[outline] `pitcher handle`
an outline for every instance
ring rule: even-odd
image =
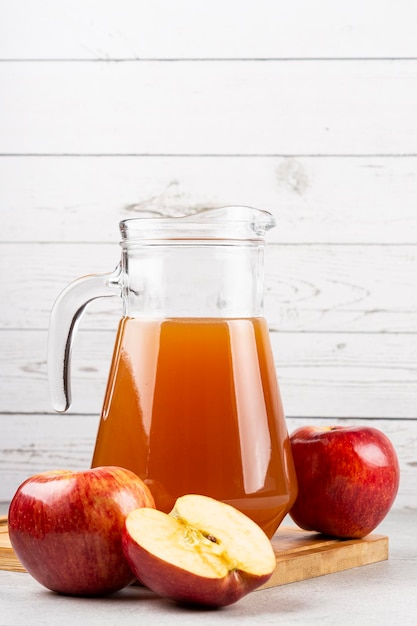
[[[65,288],[58,297],[54,304],[51,312],[48,336],[48,372],[49,386],[52,406],[55,411],[62,413],[68,410],[71,404],[71,388],[70,371],[72,346],[75,332],[86,305],[96,298],[120,295],[120,286],[121,268],[119,264],[113,273],[89,275],[76,279]]]

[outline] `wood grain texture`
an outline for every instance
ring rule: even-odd
[[[417,127],[411,123],[417,106],[417,60],[362,62],[346,61],[341,65],[332,61],[262,62],[208,61],[200,64],[196,72],[196,62],[76,63],[23,63],[4,62],[0,64],[0,82],[4,87],[0,105],[0,130],[2,154],[158,154],[257,155],[350,154],[369,155],[416,154]]]
[[[413,333],[417,328],[417,301],[415,289],[417,269],[417,245],[343,245],[273,245],[267,247],[265,263],[265,311],[271,330],[310,332],[308,331],[390,332]],[[120,252],[117,244],[92,244],[26,243],[0,244],[0,256],[6,261],[0,267],[0,279],[7,296],[0,311],[0,328],[34,328],[47,329],[53,302],[70,281],[85,274],[111,272],[119,261]],[[83,327],[93,329],[113,328],[123,308],[118,298],[103,299],[90,305],[84,317]]]
[[[415,366],[416,334],[405,340],[402,335],[385,334],[319,333],[273,333],[271,337],[276,365],[287,414],[291,416],[408,418],[415,418],[417,397],[417,372]],[[0,400],[0,410],[6,412],[46,412],[50,410],[46,357],[47,331],[28,330],[1,332],[0,372],[3,388]],[[100,411],[112,354],[115,330],[79,332],[74,345],[72,364],[73,411],[96,413]]]
[[[172,214],[195,211],[202,208],[241,204],[270,210],[276,217],[277,226],[268,235],[268,242],[284,244],[417,244],[417,213],[415,205],[417,194],[417,157],[261,157],[238,157],[127,157],[0,157],[0,178],[2,226],[0,240],[4,242],[77,242],[116,243],[119,237],[118,224],[120,220],[138,216],[143,209],[153,209]]]
[[[352,540],[341,540],[331,539],[290,527],[284,527],[278,530],[272,541],[277,563],[276,568],[271,578],[261,589],[283,585],[366,565],[388,559],[388,537],[376,534],[371,534],[362,539]]]
[[[7,527],[7,516],[0,516],[0,569],[2,570],[18,572],[27,572],[17,557],[11,545]]]
[[[212,0],[208,3],[189,0],[120,0],[116,2],[97,0],[78,2],[62,0],[58,3],[50,3],[39,0],[13,0],[3,12],[0,22],[0,57],[15,59],[74,59],[207,58],[342,58],[415,57],[415,5],[413,0],[380,0],[377,13],[373,0],[352,0],[345,6],[330,0],[293,0],[290,4],[282,0]]]
[[[0,485],[0,502],[9,502],[20,484],[28,477],[39,472],[61,468],[67,468],[73,470],[84,469],[90,466],[93,453],[99,418],[99,408],[96,414],[75,414],[71,413],[63,415],[30,412],[25,414],[0,414],[0,428],[2,435],[0,441],[0,470],[2,478]],[[386,419],[363,419],[359,418],[339,419],[335,418],[327,419],[320,417],[310,418],[305,416],[296,418],[287,417],[287,428],[290,433],[298,427],[313,424],[336,424],[343,425],[362,424],[371,425],[381,430],[391,439],[399,457],[401,476],[399,492],[393,506],[397,509],[416,508],[417,500],[415,485],[417,438],[416,420]]]

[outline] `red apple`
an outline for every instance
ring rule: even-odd
[[[290,438],[294,463],[298,481],[298,496],[289,514],[297,525],[304,529],[317,531],[321,533],[340,538],[361,538],[374,530],[388,513],[395,499],[399,485],[400,470],[396,452],[391,442],[385,434],[373,427],[359,426],[348,427],[344,426],[305,426],[294,431]]]
[[[123,549],[133,571],[139,580],[149,588],[160,595],[182,603],[214,607],[226,606],[237,601],[246,594],[265,583],[271,576],[277,564],[270,540],[257,524],[232,506],[201,495],[186,495],[179,498],[170,514],[150,509],[138,509],[127,515],[123,537]]]
[[[44,472],[31,477],[21,484],[13,498],[9,509],[8,522],[10,541],[17,556],[25,568],[39,583],[56,592],[74,595],[104,595],[122,588],[135,580],[124,557],[122,547],[122,531],[127,513],[139,507],[154,507],[153,498],[147,486],[131,471],[116,467],[98,467],[93,469],[77,472],[62,470]]]

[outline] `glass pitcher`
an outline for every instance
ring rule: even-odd
[[[53,307],[50,320],[48,365],[53,408],[60,413],[70,407],[69,364],[74,329],[86,305],[96,297],[121,296],[123,306],[91,466],[118,465],[132,470],[149,485],[158,508],[169,513],[177,497],[187,493],[205,494],[233,505],[253,519],[271,537],[296,498],[297,485],[266,321],[263,316],[263,258],[265,233],[275,225],[272,214],[248,207],[226,207],[221,209],[206,209],[190,216],[169,218],[148,213],[142,217],[121,221],[121,262],[111,274],[87,276],[74,281],[61,293]]]

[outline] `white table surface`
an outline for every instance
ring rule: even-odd
[[[389,538],[389,560],[288,585],[253,592],[237,603],[221,610],[212,611],[183,608],[165,600],[142,588],[132,586],[106,599],[83,599],[59,596],[43,588],[27,574],[0,571],[0,626],[50,625],[64,626],[77,624],[122,626],[162,624],[166,625],[233,624],[245,625],[270,624],[290,625],[299,624],[305,626],[335,624],[392,626],[396,624],[404,626],[417,624],[417,509],[392,511],[375,532],[386,534]]]

